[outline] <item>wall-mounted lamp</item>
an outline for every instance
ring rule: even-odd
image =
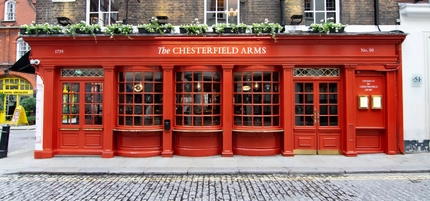
[[[201,90],[201,86],[202,87],[200,82],[197,82],[196,88],[197,90]]]
[[[57,17],[57,20],[58,24],[62,25],[63,26],[71,25],[70,19],[67,17]]]
[[[259,86],[258,82],[255,82],[253,87],[254,87],[255,90],[258,90],[260,88],[260,84]]]
[[[298,25],[302,22],[303,18],[303,15],[292,15],[291,17],[291,21],[290,25]]]
[[[9,76],[9,68],[5,68],[4,70],[4,74],[5,76]]]
[[[168,22],[168,17],[166,16],[156,16],[157,19],[159,24],[162,25],[169,23]]]

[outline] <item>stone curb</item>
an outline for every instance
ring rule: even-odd
[[[349,170],[333,169],[329,169],[321,170],[323,169],[305,170],[301,171],[297,170],[289,170],[286,168],[277,168],[270,170],[254,169],[248,168],[244,169],[232,168],[225,168],[221,170],[216,170],[208,168],[149,168],[144,170],[139,168],[113,168],[115,169],[103,168],[57,168],[55,169],[25,169],[13,171],[8,171],[0,172],[0,175],[13,174],[42,174],[65,175],[208,175],[223,174],[227,175],[242,174],[244,175],[249,174],[274,174],[297,175],[331,175],[354,174],[375,174],[398,173],[430,173],[430,168],[424,169],[402,169],[394,170],[380,169],[376,168],[372,170],[357,170],[353,171]]]

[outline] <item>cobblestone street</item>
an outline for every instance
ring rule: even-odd
[[[0,200],[30,200],[34,201],[67,200],[172,200],[311,200],[430,200],[430,177],[429,173],[416,174],[381,174],[323,175],[290,175],[278,174],[262,175],[250,174],[228,175],[50,175],[42,174],[0,175]]]

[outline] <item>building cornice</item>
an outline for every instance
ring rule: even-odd
[[[421,4],[411,4],[407,3],[409,4],[399,4],[400,10],[400,14],[405,16],[412,17],[420,17],[418,18],[425,17],[430,17],[430,4],[425,3]]]

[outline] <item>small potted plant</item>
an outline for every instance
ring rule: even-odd
[[[240,24],[234,24],[230,25],[232,26],[232,32],[237,33],[247,33],[245,32],[250,31],[250,27],[247,25],[243,23],[238,23]]]
[[[340,23],[335,23],[333,17],[329,17],[331,18],[327,18],[327,20],[322,19],[320,22],[321,23],[316,24],[314,23],[310,25],[309,29],[311,32],[320,33],[327,33],[325,34],[332,33],[343,33],[346,26]]]
[[[204,35],[208,29],[208,26],[205,24],[200,24],[198,20],[198,18],[195,18],[193,22],[191,24],[181,25],[180,26],[180,31],[181,33],[185,33],[189,35]]]
[[[101,29],[100,25],[96,24],[89,25],[87,24],[83,21],[81,21],[81,22],[77,24],[67,25],[65,29],[65,33],[68,34],[72,35],[75,39],[76,34],[90,34],[94,36],[95,39],[96,35],[95,34],[101,33]]]
[[[270,33],[271,37],[276,40],[276,36],[275,38],[276,33],[277,33],[282,30],[282,26],[280,24],[276,23],[270,23],[268,19],[264,19],[266,20],[262,23],[253,23],[252,26],[252,31],[258,36],[259,36],[264,33]]]
[[[111,38],[115,37],[115,35],[120,34],[127,36],[129,39],[133,39],[130,36],[130,35],[133,31],[133,27],[132,25],[124,24],[120,21],[116,22],[118,23],[107,25],[105,28],[105,33],[110,35],[110,39]]]

